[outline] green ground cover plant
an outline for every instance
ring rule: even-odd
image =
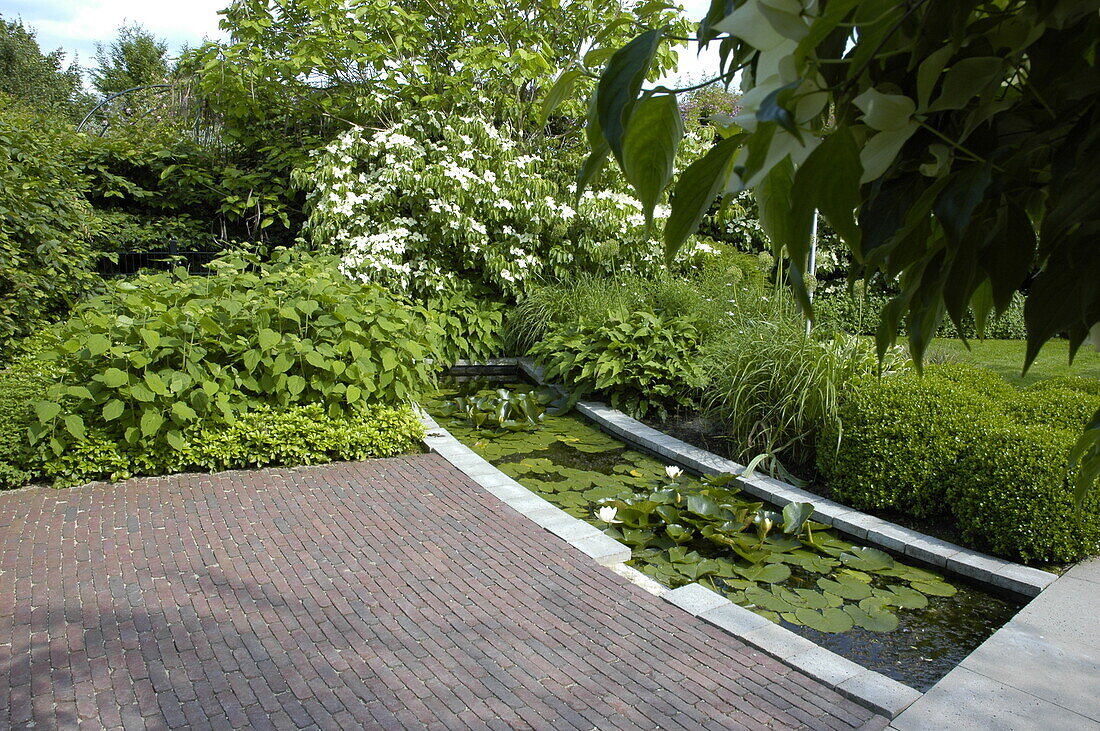
[[[1073,561],[1100,551],[1100,496],[1089,495],[1079,509],[1074,505],[1072,469],[1067,472],[1068,455],[1081,428],[1100,403],[1097,383],[1089,379],[1057,379],[1019,391],[992,372],[966,365],[929,366],[923,379],[910,372],[860,383],[840,410],[840,423],[821,432],[818,448],[818,466],[834,497],[860,509],[894,510],[928,520],[950,520],[970,544],[1006,557],[1028,561]]]

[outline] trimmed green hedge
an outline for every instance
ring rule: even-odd
[[[969,365],[930,366],[923,378],[906,373],[860,384],[841,409],[841,429],[831,428],[820,434],[817,467],[837,498],[859,509],[892,509],[921,518],[951,520],[974,546],[1008,557],[1028,561],[1069,561],[1100,552],[1100,496],[1094,493],[1079,512],[1072,501],[1072,474],[1066,470],[1068,451],[1100,401],[1100,388],[1086,379],[1054,379],[1018,392],[995,374]]]

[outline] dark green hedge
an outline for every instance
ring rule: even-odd
[[[1100,386],[1086,379],[1054,379],[1018,392],[996,374],[967,365],[930,366],[923,378],[909,372],[858,385],[841,410],[842,429],[828,429],[819,440],[818,467],[836,497],[858,509],[892,509],[921,518],[952,521],[971,545],[1011,558],[1029,561],[1069,561],[1100,552],[1100,495],[1093,494],[1079,512],[1072,502],[1072,475],[1066,470],[1068,450],[1100,402]]]

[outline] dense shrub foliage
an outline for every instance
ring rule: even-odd
[[[37,464],[35,472],[57,486],[75,485],[98,479],[121,480],[137,475],[156,475],[195,470],[219,470],[277,465],[307,465],[331,461],[393,456],[414,450],[423,436],[423,427],[408,405],[395,406],[371,405],[348,417],[332,418],[319,403],[278,409],[264,405],[242,414],[230,424],[199,425],[183,428],[178,446],[156,443],[127,444],[94,427],[84,439],[74,443],[61,455],[44,459]]]
[[[892,509],[920,517],[952,520],[969,542],[1004,556],[1026,560],[1073,560],[1094,553],[1100,548],[1100,497],[1093,495],[1078,512],[1073,505],[1072,476],[1066,469],[1069,450],[1084,423],[1100,403],[1097,384],[1083,379],[1056,379],[1018,392],[997,375],[967,365],[931,366],[923,378],[905,374],[860,383],[840,410],[841,425],[824,430],[819,441],[818,465],[836,497],[860,509]]]
[[[693,318],[626,310],[609,314],[606,319],[597,321],[583,320],[556,330],[532,349],[532,353],[545,368],[546,376],[585,391],[597,391],[606,397],[614,407],[639,417],[651,413],[663,416],[673,409],[691,405],[693,390],[700,386],[702,373],[697,363],[699,331]]]
[[[38,358],[39,351],[49,346],[53,341],[50,333],[44,332],[25,340],[11,359],[10,365],[0,373],[0,488],[18,487],[37,477],[36,459],[28,441],[27,431],[35,417],[35,404],[44,400],[51,385],[56,382],[60,374],[57,364]]]
[[[232,426],[242,415],[260,408],[283,409],[315,405],[331,419],[353,418],[377,404],[396,406],[413,399],[432,383],[431,350],[437,328],[422,309],[402,304],[375,287],[355,284],[341,275],[332,257],[311,258],[284,253],[264,267],[252,255],[233,255],[214,262],[215,276],[193,277],[181,272],[148,275],[112,286],[107,293],[78,308],[58,332],[59,346],[43,354],[63,375],[44,401],[37,402],[30,437],[48,458],[87,448],[90,432],[149,453],[186,450],[189,432]]]
[[[91,208],[83,196],[85,181],[77,170],[73,148],[74,136],[59,123],[21,111],[0,94],[0,342],[4,343],[27,335],[44,322],[60,315],[78,299],[97,285],[99,279],[93,274],[96,258],[90,242],[94,224]]]
[[[512,297],[521,293],[524,281],[537,276],[566,277],[578,271],[610,271],[614,268],[654,269],[660,258],[658,243],[647,240],[641,206],[632,196],[613,189],[585,192],[579,200],[568,183],[575,171],[557,158],[580,159],[564,142],[538,144],[508,137],[488,119],[478,116],[451,116],[426,111],[406,115],[401,122],[382,130],[353,127],[312,157],[311,164],[296,170],[295,179],[308,193],[310,213],[306,228],[315,244],[341,252],[348,276],[416,293],[433,290],[457,275]]]

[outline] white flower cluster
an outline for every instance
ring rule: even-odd
[[[658,265],[661,251],[652,237],[664,223],[659,219],[648,233],[640,203],[622,188],[587,191],[577,200],[576,187],[566,182],[575,172],[562,158],[580,159],[580,151],[539,148],[509,139],[489,121],[476,115],[455,117],[428,111],[409,116],[390,128],[379,131],[356,126],[311,155],[310,165],[295,172],[296,183],[308,189],[310,213],[306,228],[315,243],[343,253],[345,274],[358,280],[378,282],[404,292],[422,292],[439,287],[445,277],[457,274],[482,281],[505,294],[518,294],[527,278],[539,275],[564,275],[582,268],[643,268]],[[703,151],[702,141],[689,138],[685,145]],[[670,211],[662,205],[654,214],[664,220]]]

